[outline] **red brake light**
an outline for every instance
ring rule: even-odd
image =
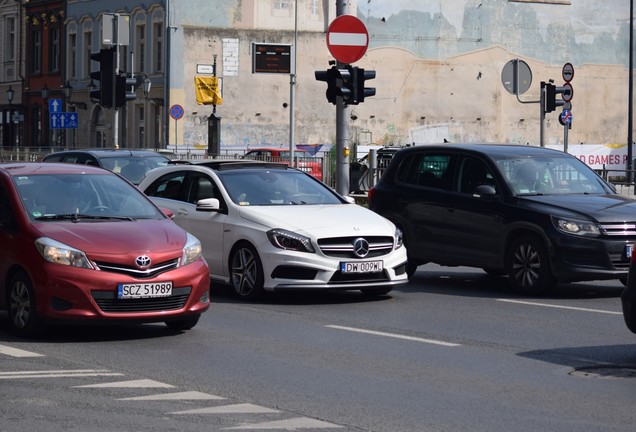
[[[369,201],[370,199],[371,201],[373,194],[374,196],[374,192],[375,192],[373,187],[372,186],[369,190],[367,196]]]

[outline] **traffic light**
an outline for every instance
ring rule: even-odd
[[[570,87],[558,87],[551,83],[541,83],[545,85],[545,102],[544,113],[548,113],[553,111],[559,106],[564,106],[565,101],[562,99],[557,100],[556,95],[561,94],[570,95]]]
[[[336,67],[332,67],[326,71],[315,71],[315,76],[316,80],[321,81],[327,82],[328,86],[326,92],[326,96],[329,103],[336,104],[337,89],[336,86],[336,77],[334,73]]]
[[[90,91],[90,99],[96,101],[106,108],[113,108],[113,95],[115,76],[115,47],[101,49],[99,52],[91,53],[90,56],[91,60],[99,62],[99,70],[90,73],[90,78],[94,81],[99,81],[99,88]]]
[[[136,95],[135,90],[138,85],[138,80],[135,78],[129,78],[124,74],[116,75],[115,102],[114,108],[118,108],[124,106],[128,101],[136,99]]]
[[[365,81],[376,78],[376,72],[373,70],[367,70],[360,68],[355,67],[353,70],[354,92],[353,98],[354,104],[363,103],[366,97],[374,96],[376,93],[375,87],[365,87]]]
[[[328,87],[326,93],[327,100],[332,104],[336,104],[337,96],[342,97],[345,104],[354,104],[353,99],[355,88],[355,82],[353,79],[353,73],[354,67],[347,65],[342,68],[337,68],[335,65],[326,71],[315,71],[316,80],[327,82]]]

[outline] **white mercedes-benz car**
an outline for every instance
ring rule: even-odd
[[[401,233],[390,221],[340,195],[312,176],[284,164],[244,160],[220,160],[216,159],[159,167],[149,172],[138,187],[158,205],[173,212],[176,223],[200,239],[212,281],[231,285],[241,298],[253,300],[266,291],[314,289],[343,290],[361,290],[364,294],[381,295],[408,281],[406,272],[407,256]]]

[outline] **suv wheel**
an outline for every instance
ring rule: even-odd
[[[515,290],[525,294],[537,294],[544,293],[552,289],[557,282],[551,272],[547,251],[542,241],[536,236],[527,234],[519,237],[511,244],[507,254],[508,258],[507,265],[507,272],[512,286]]]

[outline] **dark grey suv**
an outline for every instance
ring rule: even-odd
[[[567,153],[539,147],[489,144],[447,144],[415,146],[398,151],[376,186],[369,191],[369,208],[395,223],[403,232],[409,259],[409,274],[413,274],[417,266],[429,262],[450,266],[465,266],[478,267],[493,275],[508,275],[513,288],[526,293],[547,292],[558,282],[611,279],[620,279],[625,283],[633,244],[636,240],[636,202],[615,193],[614,189],[585,164]]]
[[[112,171],[121,175],[137,186],[147,172],[159,166],[169,165],[170,159],[152,150],[122,149],[79,149],[73,150],[60,151],[48,154],[43,157],[43,162],[62,162],[98,166]]]

